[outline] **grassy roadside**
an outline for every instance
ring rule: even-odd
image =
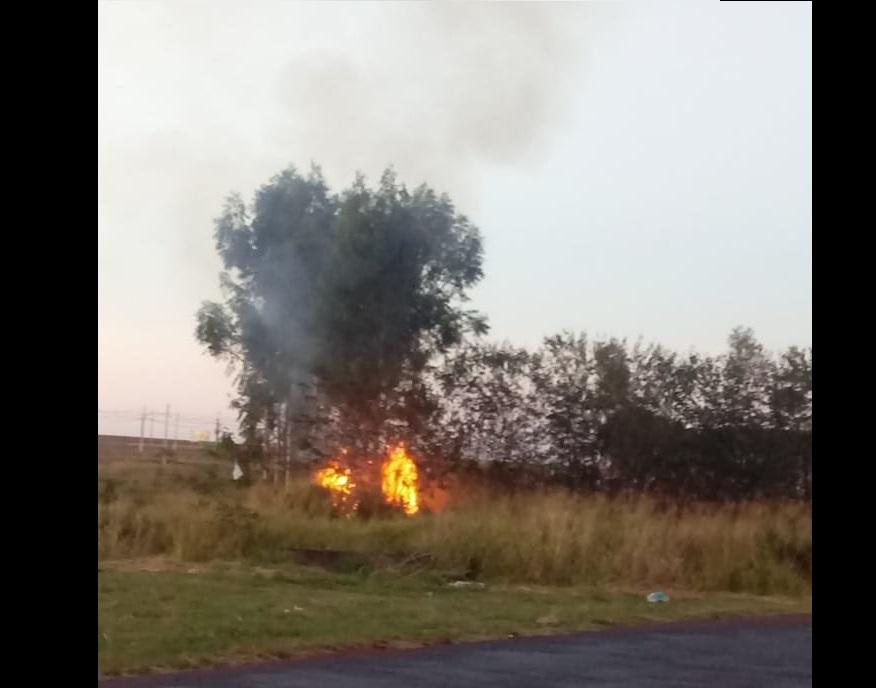
[[[296,476],[286,488],[267,485],[239,486],[194,466],[159,466],[122,462],[101,467],[99,478],[98,535],[99,561],[160,556],[187,563],[234,559],[267,566],[285,560],[290,549],[355,551],[365,556],[387,555],[427,559],[434,570],[477,571],[480,580],[566,586],[645,585],[691,590],[799,596],[811,592],[811,513],[807,505],[776,501],[735,504],[690,504],[683,508],[645,496],[614,498],[550,489],[508,493],[490,486],[462,484],[452,488],[446,508],[408,518],[402,516],[339,518],[332,513],[329,494],[312,484],[307,475]]]
[[[100,674],[133,673],[271,658],[283,658],[361,647],[405,647],[446,642],[598,629],[613,625],[741,615],[810,612],[811,597],[798,598],[712,592],[695,594],[669,588],[669,604],[648,604],[644,599],[645,590],[500,584],[489,584],[484,588],[451,588],[435,571],[403,575],[384,572],[341,573],[295,566],[269,569],[234,563],[177,564],[156,560],[102,562],[98,580],[99,602],[98,658]]]

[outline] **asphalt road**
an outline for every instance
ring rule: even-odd
[[[101,681],[101,688],[197,688],[398,688],[567,688],[583,686],[630,687],[783,687],[811,686],[811,616],[781,617],[667,624],[635,629],[616,629],[573,635],[486,642],[315,659]]]

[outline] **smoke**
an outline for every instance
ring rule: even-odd
[[[582,52],[582,46],[594,23],[611,15],[589,3],[286,3],[245,8],[238,4],[102,3],[99,14],[99,145],[102,224],[113,232],[107,241],[122,244],[122,234],[132,232],[164,248],[177,267],[189,266],[199,283],[208,273],[215,276],[215,261],[200,256],[212,252],[211,227],[225,194],[234,189],[249,198],[253,190],[291,162],[304,169],[312,161],[319,163],[336,190],[362,170],[373,182],[387,165],[395,165],[401,180],[412,186],[424,182],[450,194],[465,213],[475,214],[483,168],[533,164],[553,145],[559,145]]]
[[[200,351],[191,337],[192,315],[203,298],[219,298],[213,224],[227,192],[238,191],[249,201],[254,190],[291,162],[304,170],[311,160],[321,165],[332,188],[337,191],[362,170],[373,183],[386,165],[394,164],[401,180],[412,187],[423,181],[450,194],[462,212],[476,217],[479,183],[492,166],[530,164],[562,140],[555,135],[562,127],[583,41],[596,14],[591,4],[461,3],[207,3],[99,3],[99,304],[108,338],[121,350],[135,350],[139,364],[125,387],[146,386],[149,366],[161,367],[160,357],[122,334],[132,328],[160,332],[168,349],[193,366],[200,364]],[[100,368],[105,379],[119,379],[119,363],[106,361]],[[110,390],[104,404],[122,391]]]
[[[477,171],[484,166],[531,164],[544,153],[567,112],[581,50],[580,40],[592,19],[590,8],[577,4],[505,3],[410,3],[402,5],[385,4],[377,22],[363,23],[360,41],[325,45],[289,60],[283,67],[274,90],[280,113],[270,136],[281,148],[304,152],[321,163],[332,182],[348,181],[356,169],[374,178],[385,165],[394,164],[401,179],[414,186],[423,181],[461,201],[464,208],[476,202]]]

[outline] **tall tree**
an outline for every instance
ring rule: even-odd
[[[248,207],[237,194],[230,196],[216,224],[215,240],[224,268],[221,278],[225,303],[205,302],[197,313],[196,337],[211,355],[226,359],[237,370],[241,424],[250,441],[266,443],[287,456],[294,447],[303,445],[317,417],[341,418],[354,431],[352,439],[368,446],[380,440],[374,435],[405,396],[421,404],[415,381],[432,356],[460,342],[467,332],[486,333],[485,317],[464,307],[467,289],[482,278],[482,244],[478,230],[448,200],[424,185],[410,193],[388,169],[376,189],[368,188],[360,175],[346,191],[332,195],[318,167],[305,176],[290,167],[261,187]]]

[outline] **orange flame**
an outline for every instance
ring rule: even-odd
[[[419,511],[417,490],[418,484],[418,475],[416,465],[408,455],[402,443],[390,451],[382,467],[382,489],[384,497],[387,503],[400,506],[407,515],[413,515]]]
[[[314,474],[314,483],[330,491],[332,496],[332,503],[336,506],[341,503],[345,503],[355,487],[355,483],[352,482],[351,472],[349,468],[342,468],[338,461],[332,460],[326,468],[321,469]]]
[[[381,488],[384,500],[388,504],[399,507],[409,516],[419,512],[418,482],[418,474],[416,465],[405,449],[403,443],[388,451],[381,470]],[[351,469],[342,465],[341,461],[332,459],[327,466],[315,472],[313,476],[313,482],[331,493],[333,506],[349,505],[349,500],[357,485],[353,482]],[[358,500],[352,503],[352,510],[357,510]],[[342,454],[346,455],[346,450],[342,450]],[[368,461],[369,466],[374,462]]]

